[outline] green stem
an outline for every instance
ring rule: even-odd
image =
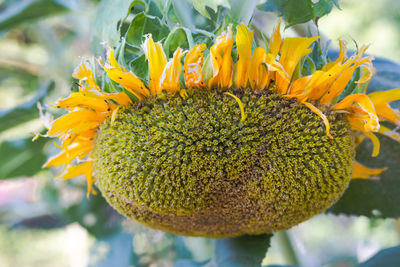
[[[287,262],[287,264],[296,265],[300,265],[299,261],[296,254],[295,250],[293,246],[289,235],[287,231],[281,231],[274,234],[277,238],[281,248],[282,252],[284,255]]]
[[[397,234],[398,234],[398,238],[400,241],[400,218],[397,218],[395,222],[396,226]]]

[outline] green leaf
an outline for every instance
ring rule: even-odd
[[[236,20],[237,24],[243,23],[243,24],[247,25],[252,17],[254,12],[254,10],[259,1],[257,0],[250,0],[246,1],[238,0],[230,0],[231,10],[230,14],[233,19]]]
[[[195,30],[195,26],[193,22],[193,14],[192,9],[187,0],[172,0],[174,10],[177,17],[181,25],[191,30]]]
[[[69,1],[53,0],[26,0],[22,1],[15,1],[0,12],[0,31],[4,31],[17,26],[22,23],[31,22],[38,19],[53,15],[68,11],[75,1],[67,2]]]
[[[314,17],[313,9],[313,5],[311,0],[269,0],[263,4],[258,6],[258,8],[264,11],[277,12],[279,16],[283,17],[287,23],[286,27],[306,22],[313,19]]]
[[[31,138],[17,140],[7,141],[0,143],[0,179],[5,179],[25,176],[26,177],[33,176],[41,170],[42,166],[45,162],[47,157],[43,150],[45,145],[47,144],[48,140],[44,138],[40,138],[34,142],[32,142]]]
[[[22,104],[10,109],[0,110],[0,132],[9,129],[18,125],[39,117],[39,112],[37,108],[37,102],[41,102],[48,95],[50,91],[54,89],[54,82],[50,82],[45,84],[41,87],[36,95],[30,100]]]
[[[380,134],[376,134],[379,138],[381,143],[380,154],[375,158],[371,157],[372,145],[369,140],[365,140],[357,149],[356,159],[363,164],[371,168],[376,168],[389,167],[386,171],[381,174],[379,180],[353,180],[343,196],[329,211],[336,214],[361,215],[372,217],[395,218],[400,216],[400,144]],[[371,81],[368,92],[379,91],[400,87],[400,66],[390,61],[378,57],[374,62],[374,66],[377,72]],[[400,101],[390,103],[393,108],[400,108]]]
[[[321,17],[331,12],[333,5],[339,8],[339,4],[337,0],[320,0],[314,4],[312,0],[268,0],[267,2],[260,5],[258,7],[260,10],[274,12],[278,13],[279,16],[282,16],[287,23],[286,27],[298,24],[307,22],[311,20],[317,21]]]
[[[229,266],[242,267],[261,266],[261,263],[265,256],[270,245],[270,239],[273,235],[269,235],[247,236],[248,235],[235,238],[224,238],[215,240],[215,251],[214,255],[212,259],[216,266]]]
[[[383,266],[388,267],[396,267],[400,266],[400,246],[396,246],[391,248],[385,249],[379,252],[371,258],[365,262],[362,263],[357,266],[359,267],[379,267]]]
[[[169,28],[157,17],[148,15],[143,12],[136,15],[132,21],[127,32],[125,36],[127,44],[128,44],[139,49],[143,41],[142,37],[146,34],[151,33],[154,41],[159,41],[164,38],[169,34]]]
[[[230,4],[228,0],[189,0],[197,11],[209,19],[211,19],[209,12],[207,11],[206,7],[211,8],[216,14],[219,5],[227,8],[230,8]]]
[[[223,267],[257,267],[261,266],[262,261],[264,258],[270,245],[270,240],[273,235],[265,235],[251,236],[246,235],[234,238],[223,238],[214,240],[214,255],[209,261],[201,262],[196,262],[189,260],[180,260],[175,263],[173,267],[181,267],[185,266],[194,267],[201,267],[199,266],[208,267],[214,266]]]
[[[141,56],[134,59],[130,62],[131,70],[132,68],[133,73],[139,77],[147,77],[148,73],[148,63],[144,55]]]
[[[119,26],[126,18],[129,14],[132,7],[136,4],[147,6],[144,1],[136,0],[102,0],[98,6],[96,15],[93,26],[92,40],[91,44],[92,48],[95,53],[101,53],[103,47],[102,44],[104,42],[111,46],[115,46],[120,37],[119,30]]]

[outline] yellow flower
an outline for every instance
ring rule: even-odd
[[[369,82],[374,73],[371,56],[363,56],[368,46],[362,46],[358,53],[348,57],[345,43],[341,40],[338,59],[303,77],[295,70],[302,67],[302,59],[312,51],[312,46],[320,37],[293,37],[282,39],[279,22],[271,37],[268,49],[261,47],[252,48],[254,33],[244,25],[237,26],[235,40],[230,26],[217,38],[209,50],[212,77],[204,81],[202,69],[206,44],[199,44],[187,51],[177,47],[172,59],[168,60],[160,43],[154,43],[151,34],[147,35],[142,47],[149,64],[149,77],[138,77],[117,62],[113,50],[109,49],[106,62],[99,61],[109,78],[120,86],[121,93],[105,93],[95,81],[95,76],[85,62],[81,63],[72,76],[80,80],[80,90],[57,102],[55,107],[68,109],[68,113],[53,122],[46,136],[59,138],[61,152],[48,160],[44,167],[66,165],[62,176],[66,179],[85,174],[88,184],[88,195],[92,192],[93,174],[113,178],[114,188],[104,179],[98,183],[106,197],[123,213],[155,227],[185,234],[220,236],[265,232],[286,228],[325,209],[340,197],[351,178],[375,178],[386,169],[370,169],[354,161],[354,139],[350,129],[369,138],[374,146],[372,156],[378,155],[380,147],[376,133],[382,134],[400,142],[400,135],[391,129],[380,125],[379,121],[387,121],[400,127],[400,113],[390,107],[389,102],[400,99],[400,89],[365,94],[360,91],[341,97],[358,67],[363,75],[355,83],[358,89]],[[289,196],[279,188],[285,188],[287,179],[300,179],[305,187],[296,201],[308,206],[289,214],[293,221],[282,222],[270,221],[257,224],[257,220],[248,220],[250,226],[229,226],[226,231],[210,224],[210,230],[187,229],[187,218],[202,221],[204,214],[193,212],[210,202],[217,218],[222,208],[213,202],[212,190],[216,186],[232,186],[231,182],[237,183],[231,192],[219,192],[218,199],[246,188],[247,184],[242,184],[243,173],[252,177],[247,183],[258,185],[245,194],[258,194],[263,187],[277,189],[278,193],[254,200],[250,197],[249,203],[269,203],[270,199],[280,198],[279,212],[285,213],[291,204],[284,201]],[[322,191],[320,197],[325,201],[315,210],[311,210],[316,204],[304,198],[317,182],[313,176],[333,178],[325,183],[332,188],[343,188],[331,195]],[[201,175],[210,170],[214,185],[190,175],[203,165]],[[133,109],[134,102],[124,93],[123,88],[133,94],[146,107]],[[293,158],[286,161],[267,161],[271,152]],[[240,120],[236,123],[227,120],[236,112],[240,113]],[[339,159],[332,158],[329,164],[322,158],[332,154],[331,148]],[[282,142],[293,144],[293,150],[281,148]],[[125,196],[116,196],[114,190],[126,190]],[[114,152],[127,146],[132,147],[130,151]],[[231,55],[236,41],[237,58]],[[223,159],[232,156],[234,161],[221,163]],[[197,195],[202,189],[206,195],[205,200]],[[194,204],[185,198],[189,191]],[[162,182],[167,181],[174,186],[173,190]],[[164,200],[154,201],[159,194],[163,195]],[[269,175],[265,181],[260,178],[265,172]],[[204,111],[210,102],[210,115]],[[166,219],[171,210],[177,212]],[[122,202],[129,206],[133,209],[128,211]],[[169,177],[176,177],[175,181],[169,181]],[[234,157],[239,150],[243,154]],[[127,180],[131,175],[135,181]],[[238,218],[245,214],[234,214]],[[127,155],[127,162],[121,159]],[[243,161],[247,164],[235,165]],[[171,196],[175,189],[177,195]],[[348,152],[341,154],[342,149]]]

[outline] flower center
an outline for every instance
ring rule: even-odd
[[[328,208],[340,197],[350,181],[354,154],[353,136],[344,114],[325,111],[331,125],[332,140],[326,134],[326,130],[321,118],[294,99],[285,98],[268,90],[262,91],[247,90],[231,90],[231,94],[240,99],[243,109],[234,98],[217,90],[189,90],[187,99],[167,94],[148,100],[140,106],[120,109],[113,120],[109,118],[102,124],[97,135],[94,148],[94,171],[98,186],[109,203],[125,215],[153,227],[180,234],[211,236],[231,236],[243,234],[258,234],[289,228]]]

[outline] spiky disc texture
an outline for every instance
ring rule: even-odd
[[[287,229],[325,210],[337,201],[347,187],[351,176],[354,153],[354,142],[350,127],[344,115],[325,110],[331,125],[332,140],[327,137],[324,124],[319,117],[294,99],[289,99],[268,91],[260,92],[248,89],[230,91],[243,101],[246,118],[243,122],[238,104],[233,98],[218,91],[189,91],[188,99],[166,94],[154,99],[149,99],[141,105],[120,110],[113,123],[109,118],[100,128],[95,141],[94,158],[94,168],[97,185],[108,202],[122,214],[148,226],[177,234],[213,237],[237,236],[243,234],[258,234]]]

